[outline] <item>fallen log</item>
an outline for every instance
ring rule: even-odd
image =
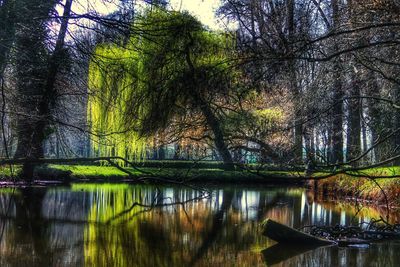
[[[285,225],[272,220],[273,219],[267,219],[262,223],[263,230],[262,234],[275,241],[279,243],[284,243],[294,245],[310,245],[317,246],[330,245],[337,244],[333,241],[320,238],[307,234]]]

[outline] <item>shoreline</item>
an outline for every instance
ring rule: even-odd
[[[175,184],[218,185],[249,185],[253,184],[259,186],[299,186],[313,190],[316,195],[344,200],[348,199],[355,202],[363,202],[369,205],[378,206],[400,207],[400,178],[371,178],[374,174],[381,175],[394,170],[389,168],[371,169],[368,173],[364,173],[365,177],[355,177],[344,174],[338,174],[322,180],[306,180],[295,171],[279,170],[264,170],[257,173],[240,170],[227,171],[210,166],[199,168],[178,168],[171,166],[167,168],[150,167],[136,168],[119,168],[107,166],[79,165],[48,165],[44,168],[39,168],[35,180],[31,183],[14,179],[10,177],[0,180],[0,187],[14,187],[64,185],[64,184],[85,182],[94,183],[121,183],[140,184],[144,183],[155,184]]]
[[[315,181],[311,180],[307,182],[307,187],[320,197],[328,197],[335,200],[348,200],[355,203],[361,203],[371,206],[383,208],[400,208],[400,178],[386,178],[372,179],[364,177],[354,177],[341,174],[323,180]]]

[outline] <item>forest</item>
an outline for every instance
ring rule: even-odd
[[[400,2],[395,0],[21,0],[0,0],[0,266],[178,266],[302,266],[307,261],[313,266],[367,266],[369,259],[374,259],[373,266],[396,266],[400,263],[394,252],[400,248],[398,241],[375,244],[359,233],[380,233],[381,238],[400,239],[400,28]],[[252,223],[260,223],[268,218],[298,229],[313,225],[310,234],[340,245],[342,240],[332,234],[334,224],[344,231],[357,225],[356,246],[368,244],[369,250],[363,257],[335,247],[303,250],[308,246],[292,248],[274,244],[260,233]],[[26,258],[19,250],[24,247],[32,248],[35,258]],[[321,255],[329,255],[326,262],[319,262]],[[381,255],[385,249],[391,253],[386,259]]]

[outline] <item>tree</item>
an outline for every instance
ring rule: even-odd
[[[332,99],[333,103],[332,116],[332,133],[331,131],[332,139],[332,147],[331,162],[335,164],[338,163],[343,162],[343,102],[344,92],[342,84],[342,67],[340,63],[341,59],[338,57],[333,60],[333,89],[332,87],[333,94]],[[340,27],[341,20],[340,15],[340,9],[338,0],[334,0],[331,2],[332,8],[332,26],[334,31],[337,31]],[[333,47],[333,51],[337,51],[341,48],[336,43]]]
[[[200,111],[213,134],[215,147],[226,165],[231,166],[233,161],[224,138],[224,134],[218,117],[212,106],[213,101],[223,98],[225,93],[230,87],[230,82],[234,74],[230,68],[228,54],[224,47],[228,46],[232,47],[233,42],[227,35],[214,33],[204,29],[200,22],[187,13],[170,12],[160,9],[146,12],[143,18],[135,22],[130,41],[124,46],[118,46],[106,44],[98,46],[92,61],[90,74],[91,88],[95,94],[90,101],[90,117],[93,130],[101,135],[111,132],[118,133],[116,137],[109,139],[100,138],[93,143],[95,150],[101,154],[114,154],[126,156],[143,153],[145,143],[143,139],[151,136],[161,129],[166,129],[172,118],[182,112],[191,112]],[[106,146],[96,144],[96,142],[106,142]]]
[[[71,10],[72,0],[67,0],[64,9],[64,14],[56,42],[53,51],[49,51],[47,45],[48,32],[47,21],[57,2],[55,1],[34,0],[36,1],[17,1],[16,5],[18,25],[16,29],[15,47],[16,51],[16,60],[15,64],[17,81],[18,98],[19,98],[18,106],[20,110],[20,114],[17,118],[17,125],[18,143],[14,157],[17,158],[30,158],[35,159],[44,157],[43,148],[43,144],[51,130],[50,123],[52,115],[52,108],[54,108],[56,94],[55,87],[56,78],[65,56],[64,49],[64,39],[67,31],[68,19]],[[33,166],[30,163],[24,164],[22,176],[28,179],[32,179],[33,173]]]
[[[12,42],[14,41],[15,33],[15,0],[5,0],[0,2],[0,61],[0,76],[3,80],[3,73],[8,59],[8,55],[12,46]]]
[[[392,136],[392,144],[398,144],[398,117],[380,98],[397,99],[398,80],[393,75],[398,69],[398,30],[398,18],[395,14],[400,8],[394,1],[367,1],[362,5],[352,1],[298,1],[226,0],[218,13],[238,23],[238,46],[241,56],[247,59],[243,67],[250,84],[258,86],[259,90],[265,90],[267,96],[286,95],[290,91],[292,98],[281,97],[281,105],[292,111],[290,120],[296,122],[280,131],[283,136],[289,127],[292,133],[293,153],[301,158],[304,143],[309,159],[321,161],[329,165],[356,164],[361,159],[365,162],[369,155],[363,155],[363,151],[369,154],[372,150],[377,155],[393,156],[393,151],[388,144],[386,136]],[[366,79],[366,73],[370,73],[376,79]],[[385,123],[383,118],[393,116]],[[345,144],[347,148],[344,158]]]

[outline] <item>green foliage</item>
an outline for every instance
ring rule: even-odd
[[[17,175],[21,172],[22,166],[20,165],[13,165],[11,170],[9,165],[3,165],[1,166],[0,167],[0,180],[5,179],[3,180],[11,179],[14,177],[19,176]]]
[[[278,108],[269,108],[271,109],[253,110],[244,110],[237,112],[228,114],[224,121],[224,128],[226,132],[237,133],[240,128],[240,132],[258,136],[263,136],[270,131],[279,125],[283,121],[284,115],[282,110]]]
[[[182,111],[182,107],[193,108],[195,100],[192,95],[199,95],[208,94],[225,88],[229,80],[225,78],[225,73],[229,67],[224,47],[234,44],[225,34],[217,34],[205,30],[200,22],[187,13],[169,12],[160,9],[147,13],[133,25],[132,35],[128,43],[123,46],[108,44],[99,45],[96,49],[90,65],[89,80],[92,94],[89,99],[88,118],[92,131],[100,135],[92,143],[95,153],[100,156],[115,155],[136,159],[143,156],[147,139],[158,131],[166,128],[171,118]],[[110,136],[104,137],[109,133],[117,133]]]
[[[254,117],[260,125],[265,125],[266,127],[271,126],[275,123],[277,123],[283,119],[283,113],[281,109],[277,108],[273,108],[269,109],[256,110],[252,113]]]
[[[88,120],[92,129],[99,137],[92,139],[92,144],[95,154],[99,156],[117,155],[129,158],[131,156],[140,155],[144,150],[144,140],[141,140],[135,131],[129,131],[125,127],[123,119],[129,98],[128,91],[129,90],[134,78],[131,74],[136,72],[137,65],[134,54],[123,48],[114,47],[106,44],[97,47],[89,69],[89,77],[91,94],[88,101]],[[112,132],[112,136],[106,136]]]

